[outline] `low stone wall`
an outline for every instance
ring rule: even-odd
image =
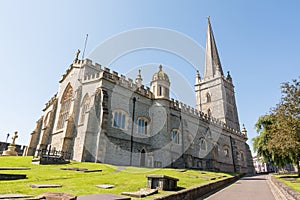
[[[271,176],[271,180],[280,190],[287,198],[288,195],[288,199],[300,200],[300,193],[299,193],[296,191],[292,189],[288,186],[282,182],[280,181],[272,175]]]
[[[172,194],[160,197],[155,198],[154,200],[187,200],[196,199],[204,195],[221,188],[236,181],[245,174],[242,174],[237,176],[225,179],[215,182],[204,185],[186,189],[182,190]]]

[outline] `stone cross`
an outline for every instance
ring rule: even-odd
[[[18,137],[17,132],[18,134],[17,130],[12,138],[12,143],[10,144],[15,144],[15,141]]]

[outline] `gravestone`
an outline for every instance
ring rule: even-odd
[[[120,194],[133,197],[137,198],[141,198],[152,195],[158,193],[158,189],[142,188],[138,191],[136,192],[123,192]]]
[[[148,181],[147,183],[148,187],[149,188],[154,189],[158,188],[158,189],[170,191],[178,189],[177,188],[177,181],[179,181],[179,179],[171,177],[164,175],[147,175]]]
[[[8,149],[3,152],[2,155],[3,156],[18,156],[18,152],[17,154],[16,149],[15,141],[18,137],[17,132],[17,130],[12,138],[12,143],[9,144]]]
[[[26,178],[26,174],[0,174],[0,180],[15,180],[24,179]]]
[[[54,184],[31,184],[30,187],[33,188],[55,188],[62,187],[62,185]]]
[[[55,192],[47,192],[45,193],[44,193],[36,197],[36,199],[40,199],[53,200],[75,200],[78,198],[74,195],[65,193]]]
[[[77,200],[131,200],[131,198],[129,197],[121,196],[113,194],[92,194],[94,195],[79,196],[78,195]]]

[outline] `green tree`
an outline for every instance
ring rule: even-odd
[[[282,83],[281,88],[282,97],[280,103],[276,107],[271,110],[270,114],[265,115],[260,117],[255,125],[257,131],[259,135],[253,139],[254,149],[260,157],[261,155],[265,161],[268,161],[277,166],[282,167],[286,164],[293,164],[297,165],[298,170],[298,174],[300,177],[300,170],[299,166],[300,156],[300,81],[295,79],[290,82]]]

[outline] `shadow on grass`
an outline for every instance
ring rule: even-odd
[[[174,191],[179,191],[187,188],[183,187],[176,187],[178,188]]]

